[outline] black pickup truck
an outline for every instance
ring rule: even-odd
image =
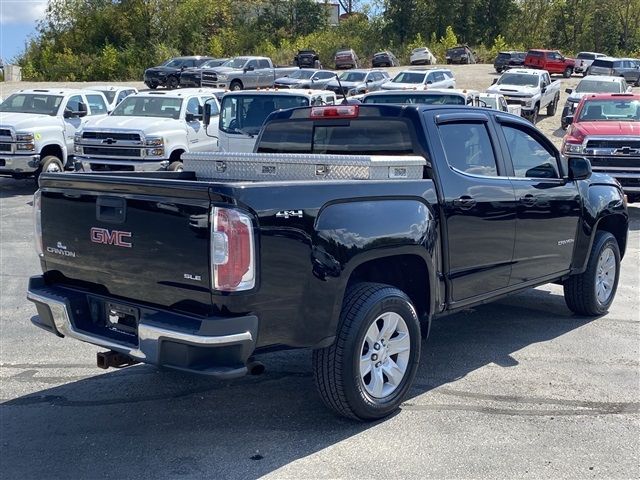
[[[464,106],[346,105],[275,111],[264,125],[255,153],[242,155],[315,161],[318,180],[224,181],[194,172],[42,174],[34,202],[36,242],[44,274],[30,278],[28,296],[39,312],[31,321],[58,336],[67,336],[110,349],[111,353],[102,357],[103,367],[139,361],[225,378],[242,375],[259,352],[290,348],[312,348],[315,382],[326,405],[345,417],[368,420],[384,417],[399,407],[411,387],[419,362],[421,342],[434,318],[545,283],[562,283],[568,308],[580,315],[603,315],[614,300],[628,229],[627,202],[616,180],[591,172],[589,162],[579,157],[566,159],[530,122],[508,114]],[[404,168],[390,169],[388,179],[331,180],[322,159],[347,153],[400,161],[407,156],[420,156],[424,163],[422,179],[401,179]],[[212,157],[210,171],[224,173],[230,165]],[[267,177],[277,172],[276,167],[263,166],[259,173]]]

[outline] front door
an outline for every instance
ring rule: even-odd
[[[69,153],[74,151],[74,140],[75,134],[86,122],[86,117],[71,116],[73,117],[64,117],[65,133],[65,139],[67,150]],[[63,110],[63,111],[78,112],[80,111],[80,104],[85,103],[83,97],[80,95],[74,95],[68,99],[67,103]]]
[[[563,272],[570,268],[580,212],[580,198],[576,183],[567,179],[564,174],[558,151],[543,135],[534,128],[517,123],[511,123],[508,117],[500,117],[504,143],[511,160],[506,163],[515,192],[517,207],[516,236],[513,264],[510,283],[513,285],[530,281]]]
[[[444,201],[444,215],[446,235],[449,287],[448,302],[458,302],[504,288],[509,285],[515,237],[515,194],[511,183],[507,176],[498,146],[494,144],[495,129],[488,116],[482,114],[466,115],[456,114],[442,114],[437,116],[438,128],[442,148],[448,164],[446,168],[438,167]]]

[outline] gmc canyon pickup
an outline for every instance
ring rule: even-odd
[[[618,183],[609,176],[591,173],[589,162],[579,157],[565,158],[531,123],[510,114],[466,106],[404,106],[372,104],[306,107],[272,112],[261,132],[255,153],[202,153],[185,156],[185,172],[63,173],[42,175],[34,198],[35,240],[44,274],[30,278],[28,296],[39,312],[31,321],[48,331],[110,349],[99,358],[103,367],[120,366],[139,361],[225,378],[245,374],[259,352],[302,347],[313,349],[313,369],[317,387],[325,404],[343,416],[364,421],[384,417],[398,408],[412,386],[420,358],[421,342],[434,318],[545,283],[561,282],[568,307],[580,315],[602,315],[613,302],[627,239],[628,219],[625,198]]]

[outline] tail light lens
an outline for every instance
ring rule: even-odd
[[[214,207],[211,214],[211,252],[212,280],[214,290],[232,292],[252,289],[255,285],[255,254],[253,228],[250,217],[234,209],[219,208]]]
[[[37,190],[34,195],[33,200],[33,211],[34,233],[35,248],[38,256],[42,256],[43,254],[42,231],[41,226],[41,191]]]

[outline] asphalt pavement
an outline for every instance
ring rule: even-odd
[[[31,196],[35,188],[32,180],[0,179],[0,479],[136,479],[369,478],[637,478],[640,474],[640,203],[629,208],[632,220],[628,253],[623,262],[618,295],[610,313],[598,319],[574,316],[565,306],[560,286],[546,286],[435,321],[430,339],[423,344],[423,356],[414,388],[397,415],[368,425],[338,418],[324,408],[314,389],[309,351],[290,351],[262,356],[267,373],[225,382],[139,365],[119,370],[99,371],[95,366],[96,347],[56,337],[34,327],[29,320],[37,311],[25,298],[27,279],[41,271],[32,245]]]

